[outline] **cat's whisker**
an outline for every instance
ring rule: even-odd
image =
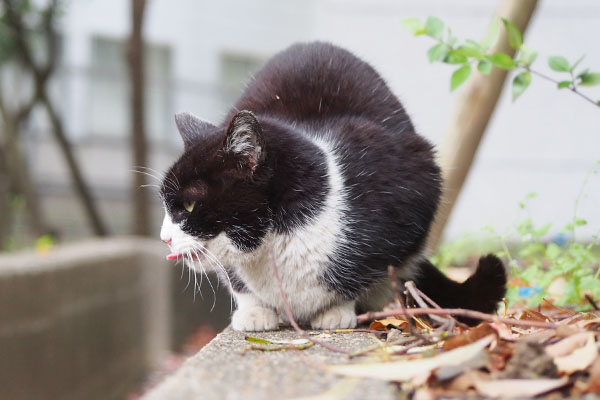
[[[213,302],[212,306],[210,310],[212,312],[216,304],[216,292],[204,267],[202,262],[199,257],[198,254],[194,248],[190,251],[194,252],[196,259],[199,264],[202,271],[206,277],[209,284],[213,293]]]

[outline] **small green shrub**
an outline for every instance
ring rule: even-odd
[[[589,308],[589,299],[600,300],[600,230],[589,243],[578,241],[576,234],[579,227],[587,225],[587,221],[576,214],[586,186],[591,176],[598,173],[599,161],[585,179],[578,197],[575,202],[573,217],[551,241],[548,235],[553,224],[547,223],[538,226],[527,213],[531,202],[537,195],[533,193],[527,195],[525,199],[519,203],[520,210],[524,211],[525,217],[519,219],[500,235],[492,226],[484,228],[496,239],[496,245],[491,244],[488,236],[469,243],[468,237],[442,245],[432,260],[443,268],[452,265],[461,265],[477,249],[477,255],[483,254],[482,249],[493,252],[507,261],[511,277],[508,286],[507,299],[510,305],[519,305],[538,306],[544,298],[553,300],[557,305],[574,305],[580,309]]]

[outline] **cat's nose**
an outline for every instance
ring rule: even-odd
[[[162,239],[162,241],[169,245],[171,245],[172,241],[172,239],[170,238],[164,238],[166,239]]]

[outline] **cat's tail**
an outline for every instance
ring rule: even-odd
[[[498,304],[505,295],[507,279],[506,271],[501,260],[494,255],[490,254],[480,258],[476,272],[465,281],[460,283],[450,279],[426,259],[421,260],[418,265],[418,271],[414,280],[416,286],[440,306],[444,308],[461,308],[490,313],[495,312]],[[473,323],[478,321],[461,318],[464,322]]]

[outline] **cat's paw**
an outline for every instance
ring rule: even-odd
[[[273,310],[259,306],[253,306],[247,308],[239,309],[235,311],[232,317],[232,329],[239,331],[266,331],[278,329],[278,316]]]
[[[354,307],[354,302],[347,302],[351,304],[345,304],[333,307],[315,316],[311,321],[311,327],[314,329],[347,329],[356,327],[357,323],[356,315]]]

